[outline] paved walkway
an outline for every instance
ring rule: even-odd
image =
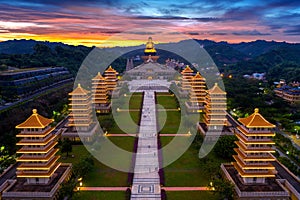
[[[80,191],[125,191],[130,187],[80,187]]]
[[[206,191],[211,190],[207,187],[162,187],[162,189],[164,189],[166,191]]]
[[[155,95],[154,91],[148,90],[144,92],[143,104],[140,125],[140,131],[139,129],[137,152],[134,170],[134,174],[132,187],[131,192],[131,200],[161,200],[161,192],[159,172],[158,148],[157,143],[157,126],[155,104]]]

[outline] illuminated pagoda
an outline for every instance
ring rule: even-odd
[[[107,113],[110,111],[111,105],[108,100],[108,91],[106,81],[106,80],[98,71],[98,73],[92,80],[92,85],[93,93],[92,100],[95,107],[96,112],[99,113]]]
[[[59,149],[54,148],[57,143],[56,140],[56,135],[51,133],[55,128],[49,125],[55,120],[51,119],[48,119],[38,114],[36,109],[33,109],[33,114],[24,122],[16,126],[17,129],[21,129],[21,133],[16,136],[22,139],[16,144],[23,147],[16,153],[22,154],[17,160],[20,164],[17,170],[17,177],[27,178],[27,184],[47,184],[61,163],[56,163],[60,156],[55,156]]]
[[[15,136],[21,139],[15,144],[22,147],[16,153],[22,155],[17,158],[17,164],[11,167],[16,167],[16,177],[10,180],[6,180],[5,184],[1,185],[0,189],[2,194],[2,198],[0,194],[0,199],[6,200],[27,199],[46,199],[44,200],[56,199],[61,183],[67,181],[71,175],[71,164],[65,164],[58,162],[59,156],[55,154],[59,151],[55,146],[57,145],[57,135],[55,131],[55,127],[51,126],[51,125],[54,120],[46,118],[38,114],[36,109],[33,109],[30,117],[22,123],[16,126],[16,128],[21,130],[21,132]],[[11,171],[10,173],[15,173]]]
[[[107,86],[107,90],[109,94],[112,94],[113,90],[116,88],[118,79],[117,78],[118,72],[111,67],[113,66],[109,66],[105,71],[104,74],[104,78],[105,76]]]
[[[149,37],[147,43],[146,42],[146,47],[144,51],[144,56],[141,56],[141,57],[144,61],[145,63],[150,62],[157,62],[157,61],[159,57],[158,55],[157,57],[157,53],[156,50],[154,46],[154,42],[152,41],[152,37]]]
[[[207,91],[207,94],[205,98],[205,102],[204,111],[205,113],[203,123],[199,123],[198,125],[198,129],[200,129],[200,133],[207,137],[211,140],[215,140],[219,138],[219,136],[224,135],[233,135],[233,131],[231,129],[231,125],[228,121],[226,117],[226,112],[227,108],[226,103],[226,92],[221,89],[217,83],[215,83],[215,84],[212,88]]]
[[[259,113],[259,109],[256,108],[253,114],[248,117],[237,119],[242,124],[237,127],[236,135],[238,139],[236,143],[238,147],[233,150],[238,154],[233,156],[235,161],[232,165],[222,164],[221,167],[227,178],[233,182],[236,186],[235,191],[237,199],[251,199],[255,200],[262,199],[288,199],[289,194],[285,188],[282,181],[276,179],[277,170],[273,164],[277,160],[271,153],[276,152],[273,147],[274,143],[271,138],[275,136],[273,130],[276,126],[269,122]]]
[[[186,102],[186,104],[188,112],[201,112],[203,111],[206,93],[205,86],[206,88],[205,78],[202,77],[198,71],[197,74],[193,77],[191,79],[187,79],[190,81],[189,98],[189,102]],[[188,90],[188,84],[185,84],[184,87],[187,87],[186,89]]]
[[[69,107],[70,112],[68,120],[68,125],[67,123],[68,130],[62,134],[63,138],[67,137],[72,140],[79,141],[81,137],[84,141],[90,141],[95,131],[94,129],[95,127],[95,123],[93,122],[92,113],[91,103],[90,92],[82,88],[80,84],[78,84],[77,88],[75,88],[70,94],[69,92],[70,100],[70,105],[69,103],[70,109]]]
[[[189,94],[189,92],[191,88],[191,80],[193,77],[193,72],[194,72],[189,66],[188,64],[182,71],[181,74],[181,86],[179,91],[179,95],[182,97],[187,97]]]
[[[235,150],[238,154],[233,156],[235,160],[234,166],[241,176],[244,183],[265,183],[265,178],[271,177],[275,177],[276,172],[274,166],[270,162],[276,159],[270,154],[275,152],[274,148],[271,146],[275,144],[270,137],[275,137],[275,133],[271,130],[276,127],[269,122],[259,113],[259,109],[257,107],[253,114],[248,117],[239,119],[242,125],[238,127],[238,131],[235,134],[239,140],[235,143],[239,146]]]

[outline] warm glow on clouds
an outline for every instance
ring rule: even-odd
[[[28,39],[56,41],[77,45],[81,44],[89,46],[122,46],[142,44],[148,36],[152,34],[151,26],[185,34],[191,38],[233,42],[250,41],[261,39],[294,42],[299,42],[300,28],[297,24],[300,20],[299,1],[287,1],[282,0],[272,1],[245,0],[241,1],[215,1],[211,0],[199,1],[175,1],[171,3],[151,0],[144,2],[132,0],[127,1],[121,0],[99,2],[95,0],[88,1],[80,0],[73,1],[35,0],[24,1],[20,0],[11,0],[0,5],[0,41],[12,39]],[[165,35],[161,32],[156,39],[160,42],[177,41],[176,34]],[[113,39],[109,37],[125,31],[127,35],[125,39],[119,38]],[[137,27],[143,30],[138,32],[134,31]]]

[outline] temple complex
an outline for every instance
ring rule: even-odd
[[[93,122],[92,113],[90,92],[82,88],[80,84],[78,84],[77,88],[75,88],[70,94],[69,92],[70,100],[69,107],[70,112],[67,125],[67,131],[65,131],[62,135],[63,138],[67,137],[72,140],[74,141],[78,141],[82,140],[87,141],[91,141],[92,137],[95,132],[96,123]]]
[[[276,126],[269,122],[259,113],[259,109],[257,107],[253,114],[248,117],[238,119],[241,125],[237,127],[236,135],[238,139],[236,143],[238,147],[234,149],[237,154],[233,156],[235,161],[230,165],[222,165],[221,167],[226,176],[229,180],[233,181],[236,186],[235,191],[238,199],[259,199],[263,198],[274,199],[288,199],[289,194],[280,181],[275,179],[277,172],[271,162],[276,160],[272,153],[276,151],[273,147],[274,143],[271,138],[275,136],[273,130]]]
[[[98,71],[98,73],[92,80],[92,92],[93,94],[92,99],[96,113],[106,113],[110,112],[111,104],[109,103],[108,96],[108,91],[106,81],[106,80]]]
[[[107,89],[107,90],[109,94],[112,94],[113,90],[116,88],[118,79],[117,78],[118,72],[111,67],[113,66],[110,66],[105,70],[104,75],[106,81]]]
[[[21,140],[16,144],[22,147],[16,152],[21,155],[18,159],[17,157],[16,180],[7,180],[7,184],[4,184],[5,189],[2,193],[2,199],[55,199],[61,183],[67,180],[70,176],[71,164],[61,164],[58,160],[60,156],[56,155],[59,150],[55,147],[57,144],[57,136],[54,132],[55,127],[50,126],[54,120],[46,118],[38,114],[36,109],[33,109],[32,115],[22,123],[16,126],[16,128],[22,131],[16,136]]]
[[[205,87],[206,88],[205,78],[202,77],[198,71],[197,74],[190,79],[190,78],[184,81],[188,82],[184,84],[183,87],[184,88],[187,90],[189,90],[189,100],[190,101],[186,102],[186,105],[188,112],[201,112],[203,111],[206,93]]]

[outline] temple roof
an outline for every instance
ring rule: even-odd
[[[260,127],[265,128],[273,128],[276,126],[269,122],[259,113],[259,109],[257,108],[255,108],[254,113],[248,117],[244,118],[239,118],[238,121],[242,123],[242,124],[248,128]]]
[[[113,66],[109,66],[105,71],[106,72],[113,72],[117,73],[117,71],[116,70],[111,67]]]
[[[42,116],[38,114],[36,109],[33,109],[32,111],[33,113],[26,121],[16,126],[17,129],[30,128],[44,128],[54,121],[53,119],[49,119]]]
[[[184,70],[183,69],[181,73],[187,73],[185,72],[189,73],[192,73],[193,71],[189,66],[188,64]]]
[[[98,74],[91,80],[105,80],[105,79],[101,74],[99,71]]]
[[[212,94],[226,94],[226,92],[221,89],[216,82],[215,84],[210,90],[209,88],[209,93]]]
[[[199,72],[197,72],[197,74],[192,78],[195,79],[199,79],[197,80],[201,79],[199,80],[205,80],[205,78],[201,76]]]
[[[68,94],[71,95],[86,95],[90,92],[86,90],[81,87],[80,83],[79,83],[76,89],[75,89],[70,93]]]

